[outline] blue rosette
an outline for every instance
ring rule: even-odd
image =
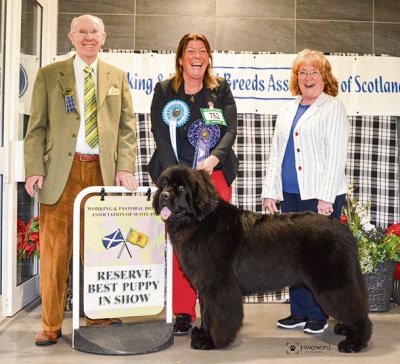
[[[188,134],[188,139],[192,146],[195,147],[195,153],[193,163],[193,169],[196,169],[197,165],[209,156],[210,151],[218,142],[220,138],[221,133],[219,125],[212,125],[206,126],[203,119],[198,119],[189,127]]]
[[[165,123],[169,126],[170,139],[173,150],[177,161],[179,161],[177,150],[177,146],[176,129],[184,125],[189,119],[190,113],[190,109],[188,105],[184,102],[180,100],[172,100],[164,106],[162,113],[162,118]]]
[[[190,109],[188,105],[184,101],[178,100],[172,100],[166,104],[163,109],[162,114],[163,121],[168,125],[170,125],[170,121],[175,118],[177,128],[183,126],[189,119],[190,113]]]

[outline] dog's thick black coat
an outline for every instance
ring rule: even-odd
[[[161,215],[166,224],[168,233],[182,269],[202,299],[202,325],[192,330],[191,347],[195,349],[211,349],[228,347],[234,340],[243,322],[243,305],[242,296],[303,284],[311,290],[316,300],[326,314],[336,319],[335,333],[347,336],[338,346],[340,352],[357,352],[366,347],[372,331],[372,325],[368,315],[368,298],[365,283],[359,265],[356,241],[347,226],[334,219],[310,212],[286,214],[262,215],[240,209],[222,200],[217,193],[207,172],[194,170],[180,165],[168,169],[160,176],[153,202],[154,211]]]

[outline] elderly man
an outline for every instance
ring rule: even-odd
[[[97,185],[121,185],[130,190],[134,190],[139,186],[134,176],[136,153],[135,121],[130,90],[125,72],[103,62],[98,57],[98,53],[106,38],[103,21],[98,17],[87,14],[73,19],[68,36],[76,50],[76,55],[67,60],[49,65],[39,70],[33,90],[31,115],[24,144],[25,170],[25,188],[29,195],[33,197],[37,186],[40,205],[40,220],[41,256],[40,268],[42,307],[42,327],[35,339],[36,345],[41,346],[55,344],[62,335],[62,327],[67,289],[67,281],[72,253],[72,236],[73,204],[78,192],[87,187]],[[92,320],[86,316],[87,325],[105,325],[122,322],[117,319]]]

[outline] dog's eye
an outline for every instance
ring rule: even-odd
[[[178,188],[181,192],[182,191],[184,190],[184,186],[183,185],[179,185]]]

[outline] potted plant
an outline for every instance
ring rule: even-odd
[[[400,236],[400,224],[395,224],[386,229],[371,224],[368,212],[369,202],[364,206],[359,203],[354,197],[354,184],[352,184],[346,197],[346,201],[342,211],[341,221],[349,226],[350,229],[357,240],[360,265],[366,281],[368,291],[370,311],[385,311],[389,310],[390,304],[390,300],[393,289],[394,273],[396,262],[400,262]]]

